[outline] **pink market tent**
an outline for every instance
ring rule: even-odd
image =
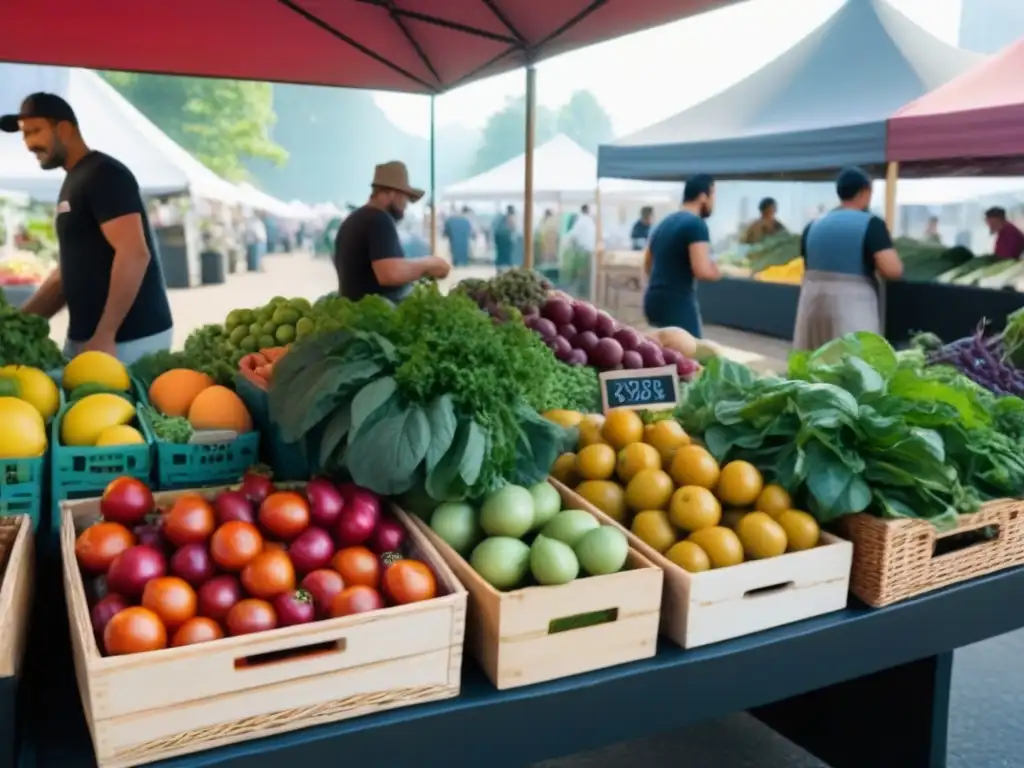
[[[34,0],[4,0],[0,5],[0,58],[7,61],[265,81],[275,81],[435,94],[481,78],[527,66],[545,58],[731,4],[737,0],[173,0],[169,2],[141,2],[137,0],[49,0],[41,6]]]
[[[900,176],[963,176],[1024,174],[1024,38],[961,75],[901,108],[888,122],[887,160],[900,163]]]

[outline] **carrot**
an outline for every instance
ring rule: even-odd
[[[265,364],[257,367],[254,372],[260,378],[269,383],[272,375],[272,366]]]
[[[251,353],[242,357],[239,362],[239,370],[244,371],[255,371],[256,365],[255,354]]]
[[[284,356],[287,352],[287,347],[273,347],[261,350],[261,352],[269,363],[274,364]]]

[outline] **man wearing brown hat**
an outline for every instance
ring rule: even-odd
[[[415,203],[423,197],[424,191],[410,186],[405,163],[394,161],[376,166],[367,204],[351,213],[343,222],[336,236],[334,261],[339,279],[339,295],[356,301],[367,295],[376,294],[397,302],[409,293],[411,284],[424,276],[442,279],[448,275],[450,267],[447,261],[435,256],[412,259],[405,258],[396,223],[402,219],[409,201]]]
[[[48,93],[33,93],[24,100],[18,113],[0,116],[0,132],[21,133],[27,150],[34,154],[43,170],[63,169],[67,172],[57,202],[55,227],[59,248],[59,265],[21,309],[25,312],[51,318],[66,306],[69,317],[65,354],[70,358],[86,350],[107,352],[128,365],[147,353],[169,349],[173,337],[171,312],[161,269],[138,182],[126,166],[106,154],[91,150],[84,142],[74,111],[62,97]]]

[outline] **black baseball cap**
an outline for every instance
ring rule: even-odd
[[[60,122],[67,121],[77,126],[78,122],[73,110],[66,100],[61,97],[50,93],[38,92],[30,95],[23,100],[18,114],[11,114],[0,117],[0,131],[8,133],[15,133],[20,130],[19,121],[30,118],[39,118],[48,119]]]

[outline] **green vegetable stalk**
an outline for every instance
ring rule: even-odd
[[[158,441],[179,444],[187,444],[194,435],[194,431],[188,420],[183,417],[171,417],[163,415],[151,406],[144,406],[145,416],[152,428],[154,435]]]

